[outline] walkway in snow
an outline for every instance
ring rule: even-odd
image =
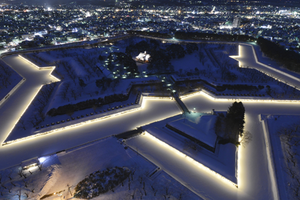
[[[12,67],[16,71],[23,76],[26,80],[20,87],[17,91],[13,93],[0,109],[1,116],[0,125],[1,129],[0,138],[0,143],[3,143],[17,122],[26,110],[29,105],[33,99],[39,91],[41,89],[42,85],[57,81],[56,77],[50,76],[55,67],[44,69],[40,69],[34,65],[28,62],[22,58],[18,56],[5,57],[4,61]]]
[[[261,124],[258,118],[258,114],[300,114],[300,103],[283,103],[259,102],[244,102],[246,113],[246,122],[245,129],[251,132],[253,136],[252,140],[245,148],[241,148],[241,155],[239,169],[239,188],[237,189],[199,170],[192,164],[189,165],[169,150],[152,142],[144,136],[136,137],[136,146],[143,155],[151,160],[183,184],[189,187],[200,196],[206,199],[272,199],[273,193],[271,187],[270,174],[267,163],[267,159],[266,148]],[[67,130],[33,140],[14,144],[0,148],[0,169],[19,163],[26,159],[51,153],[93,140],[107,136],[120,133],[154,121],[169,117],[181,113],[175,102],[170,100],[145,100],[145,106],[142,110],[124,115],[119,116],[75,129]],[[0,125],[1,129],[0,136],[2,142],[21,116],[32,99],[39,90],[41,85],[51,81],[49,74],[52,70],[37,70],[28,63],[23,62],[18,56],[11,56],[3,59],[18,72],[24,76],[27,80],[15,94],[10,97],[10,98],[0,110],[1,115]],[[215,101],[205,95],[201,94],[182,100],[189,109],[196,108],[197,112],[210,112],[213,108],[217,111],[226,111],[233,102]],[[260,65],[255,62],[251,47],[242,45],[242,58],[236,58],[245,65],[262,70],[298,87],[300,84],[298,80],[292,77],[273,70],[264,65]]]
[[[282,82],[287,83],[288,85],[300,88],[300,80],[299,78],[287,73],[262,63],[257,60],[257,57],[253,46],[252,45],[242,44],[243,45],[239,45],[239,55],[237,56],[230,56],[230,57],[239,61],[239,65],[242,66],[256,69],[259,71],[263,72],[268,75],[277,79]]]

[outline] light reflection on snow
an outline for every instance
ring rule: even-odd
[[[39,159],[38,157],[39,163],[43,164],[42,163],[48,158],[46,157],[40,157]]]
[[[227,179],[218,173],[214,171],[200,163],[196,161],[192,158],[183,153],[176,149],[172,147],[166,143],[158,139],[154,136],[147,132],[146,133],[145,131],[141,137],[147,137],[147,140],[151,140],[155,143],[163,146],[173,152],[177,155],[194,165],[198,167],[202,170],[204,170],[208,172],[210,174],[220,179],[225,183],[236,187],[237,189],[239,185]]]

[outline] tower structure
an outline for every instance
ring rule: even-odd
[[[240,25],[241,20],[239,16],[238,16],[234,17],[234,18],[232,26],[234,28],[238,28]]]

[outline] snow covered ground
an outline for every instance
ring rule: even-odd
[[[114,80],[110,86],[97,86],[96,81],[104,78],[104,74],[98,71],[95,67],[98,61],[98,56],[125,50],[126,45],[144,40],[140,38],[132,38],[124,41],[117,42],[115,46],[111,45],[103,46],[97,48],[87,49],[82,48],[59,50],[44,52],[27,54],[26,57],[42,66],[53,64],[57,65],[55,74],[65,79],[55,88],[52,96],[46,100],[46,105],[42,112],[47,113],[50,109],[65,105],[72,103],[72,104],[113,94],[127,94],[132,85],[137,83],[150,81],[160,81],[157,77]],[[254,84],[255,88],[261,84],[269,84],[271,89],[264,88],[259,91],[251,91],[253,95],[268,93],[271,98],[294,98],[300,95],[299,91],[283,84],[270,82],[271,78],[255,70],[249,69],[241,69],[236,67],[237,61],[227,56],[236,51],[238,45],[212,44],[198,44],[200,50],[190,55],[187,54],[184,58],[172,60],[172,63],[179,77],[184,79],[191,78],[188,73],[192,74],[197,80],[197,77],[216,85],[224,83],[235,84]],[[43,119],[38,118],[36,105],[38,102],[31,105],[24,116],[18,123],[15,129],[10,136],[9,140],[13,140],[22,137],[34,134],[34,130],[36,126],[42,126],[64,120],[66,121],[71,116],[63,115],[52,117],[44,114]],[[227,89],[217,94],[224,95],[234,93],[246,94],[250,91],[241,91]],[[96,111],[92,109],[87,109],[83,111],[77,111],[73,116],[85,115]],[[233,82],[226,80],[227,73],[235,74],[238,79]],[[251,52],[245,46],[241,46],[247,50],[240,50],[240,52],[248,50],[249,56]],[[42,121],[43,122],[36,125],[35,121]],[[162,45],[163,49],[167,44]],[[80,84],[81,79],[84,84]],[[248,73],[249,70],[253,72]]]
[[[179,108],[173,100],[146,100],[143,104],[143,109],[130,113],[113,117],[97,122],[92,123],[75,128],[59,131],[49,135],[30,140],[25,141],[2,147],[1,146],[0,155],[5,161],[0,163],[0,169],[4,168],[11,165],[16,164],[22,161],[36,156],[40,157],[40,156],[81,144],[86,142],[127,131],[135,129],[137,127],[181,113]],[[3,137],[2,142],[5,138],[5,135],[0,135]],[[9,157],[5,156],[8,154],[12,155]],[[20,98],[19,102],[23,102]],[[8,133],[3,131],[2,133]]]
[[[212,152],[198,145],[195,146],[190,140],[166,127],[166,124],[174,121],[182,119],[183,115],[178,115],[164,120],[147,125],[142,127],[148,133],[167,144],[171,147],[183,153],[217,173],[231,181],[230,185],[231,184],[237,184],[237,166],[238,152],[236,147],[232,144],[220,145],[216,144],[215,152]],[[152,154],[152,151],[148,151],[145,155]],[[134,146],[139,144],[134,143],[128,142]],[[156,148],[154,143],[152,144],[153,148]],[[136,138],[131,139],[135,140]],[[194,115],[194,113],[190,115]]]
[[[292,86],[295,87],[299,88],[300,84],[300,78],[299,78],[293,74],[293,75],[290,74],[286,72],[278,70],[279,69],[274,68],[263,63],[260,63],[255,53],[254,54],[254,49],[252,45],[239,45],[239,55],[237,56],[230,56],[233,58],[239,61],[239,65],[242,66],[256,69],[282,82]],[[263,60],[266,61],[266,59]]]
[[[130,141],[136,141],[135,145],[149,160],[162,166],[173,177],[181,183],[187,186],[198,195],[206,199],[276,199],[276,192],[277,188],[272,188],[272,172],[268,166],[268,157],[263,130],[258,118],[259,114],[289,115],[294,114],[299,114],[300,108],[298,102],[281,103],[273,102],[244,102],[246,113],[246,120],[245,129],[251,133],[253,137],[250,143],[240,149],[238,177],[238,182],[239,188],[237,189],[221,181],[216,178],[212,178],[210,174],[199,170],[198,165],[188,164],[190,161],[185,162],[169,148],[157,144],[158,141],[148,136],[143,136],[135,138]],[[83,143],[129,130],[162,119],[181,113],[175,101],[149,100],[145,101],[145,108],[136,112],[118,116],[100,122],[94,123],[74,129],[63,130],[54,134],[14,144],[8,146],[0,147],[0,160],[5,162],[0,162],[0,169],[19,163],[24,160],[35,157],[40,157],[44,155],[72,147]],[[49,71],[45,70],[37,72],[24,64],[20,60],[10,57],[3,59],[10,64],[17,71],[22,71],[32,77],[23,88],[19,89],[20,93],[14,95],[10,98],[5,107],[0,108],[1,114],[0,126],[1,128],[1,142],[4,141],[10,131],[26,109],[32,99],[39,89],[38,85],[49,82]],[[191,111],[194,107],[199,112],[209,112],[213,109],[222,111],[226,111],[228,107],[232,104],[232,100],[224,101],[213,100],[202,93],[195,96],[183,99],[183,101]],[[250,67],[258,65],[254,62],[249,50],[249,54],[244,54],[251,56],[244,58],[239,58],[241,62],[247,63]],[[285,81],[289,81],[290,84],[299,84],[296,79],[289,76]],[[182,174],[183,168],[191,170]],[[262,66],[261,70],[270,69]],[[170,164],[164,161],[170,159]],[[279,73],[283,78],[287,78]],[[153,148],[155,144],[158,148]],[[276,73],[273,69],[272,74]]]
[[[0,62],[0,99],[0,103],[2,99],[5,98],[8,93],[22,80],[22,77],[15,71],[9,66],[4,62],[1,59]]]
[[[299,127],[300,115],[265,115],[261,117],[266,126],[269,134],[272,148],[274,164],[276,172],[276,176],[279,190],[279,194],[281,199],[297,199],[300,191],[300,186],[299,182],[300,177],[299,172],[299,163],[300,159],[299,154],[300,150],[299,146],[300,136]]]
[[[238,193],[239,189],[238,189],[230,183],[216,175],[213,171],[208,170],[200,164],[189,157],[187,157],[183,154],[171,147],[165,143],[159,140],[147,133],[145,134],[126,141],[126,145],[127,144],[149,160],[161,168],[168,173],[168,174],[202,198],[205,199],[235,199]],[[245,196],[243,195],[243,196],[245,200]],[[219,192],[212,192],[217,191]]]
[[[217,139],[217,135],[215,133],[214,127],[216,120],[217,117],[214,115],[203,115],[198,117],[192,121],[189,120],[184,118],[175,120],[168,123],[171,126],[197,139],[214,148]]]
[[[155,171],[156,167],[140,156],[129,148],[125,149],[116,138],[110,137],[105,139],[85,145],[72,148],[60,153],[45,156],[39,159],[42,163],[41,170],[37,167],[33,167],[27,170],[21,170],[23,167],[17,166],[0,171],[0,175],[2,178],[2,183],[1,188],[2,194],[1,198],[12,199],[18,199],[20,194],[21,199],[30,199],[34,200],[50,194],[49,200],[62,199],[71,199],[74,194],[74,189],[76,185],[88,175],[98,170],[100,171],[116,166],[129,168],[133,173],[130,179],[125,180],[123,185],[117,186],[114,192],[110,191],[92,199],[132,199],[132,195],[137,199],[143,197],[143,199],[163,199],[165,195],[169,199],[179,199],[179,195],[183,199],[200,199],[194,194],[172,178],[160,170],[150,177],[151,174]],[[21,178],[20,172],[23,174]]]
[[[27,79],[20,87],[9,99],[5,104],[5,106],[1,107],[1,116],[2,118],[0,126],[2,130],[2,135],[1,133],[0,139],[1,143],[2,143],[14,127],[17,122],[27,109],[30,104],[35,96],[39,91],[43,84],[47,84],[52,82],[57,81],[54,77],[50,75],[53,69],[48,69],[40,70],[34,66],[29,63],[25,62],[21,57],[16,56],[12,56],[4,59],[4,61],[8,63],[15,70]]]

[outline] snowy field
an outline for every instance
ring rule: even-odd
[[[280,194],[280,199],[297,199],[300,194],[300,183],[299,185],[300,177],[299,171],[300,153],[300,131],[299,127],[300,117],[299,115],[267,115],[262,117],[265,121],[267,127],[268,127],[273,153],[274,162],[276,173],[278,186]]]
[[[214,148],[216,143],[217,136],[215,133],[214,127],[216,122],[216,118],[218,118],[214,115],[203,115],[198,117],[198,116],[191,120],[190,118],[184,118],[172,121],[168,123],[171,126],[177,129],[178,130],[182,131],[195,138]]]
[[[140,198],[152,200],[157,199],[199,199],[199,197],[190,191],[161,170],[154,174],[156,167],[140,156],[129,148],[125,149],[116,138],[110,137],[90,144],[69,149],[63,152],[39,158],[42,163],[41,167],[35,167],[25,170],[20,166],[13,167],[0,172],[1,181],[1,198],[10,199],[25,199],[38,199],[46,195],[53,194],[46,198],[50,200],[61,199],[73,199],[74,189],[76,185],[88,175],[98,170],[102,170],[116,166],[121,167],[127,167],[133,172],[130,181],[127,178],[122,185],[118,185],[114,190],[114,192],[110,191],[92,199],[114,199],[118,200],[129,199],[140,199]]]
[[[299,103],[284,103],[280,104],[276,103],[260,102],[262,103],[254,102],[243,102],[246,111],[245,126],[245,130],[250,132],[252,136],[252,140],[248,144],[241,148],[239,163],[239,169],[238,180],[239,184],[238,195],[247,195],[242,197],[237,197],[232,193],[231,195],[223,193],[217,194],[219,195],[223,194],[223,197],[213,193],[213,191],[209,192],[203,192],[202,195],[208,195],[212,194],[216,195],[211,199],[220,199],[218,198],[227,199],[254,199],[252,198],[261,199],[268,199],[272,196],[276,199],[274,196],[274,192],[271,187],[272,186],[272,182],[270,178],[267,160],[266,147],[265,140],[261,123],[259,121],[258,115],[262,113],[265,114],[290,114],[292,115],[300,113]],[[231,101],[225,102],[210,99],[205,95],[200,94],[189,98],[183,99],[183,101],[187,106],[190,109],[196,108],[197,112],[209,112],[213,109],[220,111],[226,111],[231,104]],[[210,191],[208,187],[206,191]]]
[[[0,102],[22,79],[22,77],[15,71],[9,66],[4,62],[1,59],[0,62]]]
[[[179,152],[165,143],[164,143],[147,133],[144,135],[142,135],[129,140],[125,143],[127,144],[149,160],[161,168],[165,171],[171,176],[185,186],[202,198],[205,199],[233,199],[237,195],[238,189],[230,183],[215,175],[213,171],[209,171],[200,164],[192,159]],[[219,192],[212,192],[217,191]]]
[[[2,147],[0,153],[0,157],[6,161],[0,163],[0,169],[16,164],[22,161],[36,156],[40,157],[40,156],[76,146],[86,142],[112,135],[135,129],[137,127],[172,116],[180,114],[181,112],[175,101],[167,100],[146,100],[143,104],[143,109],[134,112],[116,116],[111,118],[81,126],[76,128],[63,130],[55,133],[34,139],[29,140]],[[5,140],[5,135],[2,135],[2,141]],[[7,131],[1,133],[7,133],[9,129],[2,129]],[[6,156],[9,153],[11,157]],[[1,127],[9,127],[8,125]],[[3,124],[7,123],[6,120]]]
[[[220,145],[216,144],[215,151],[216,152],[212,152],[199,145],[194,145],[191,141],[179,134],[166,127],[166,124],[174,121],[181,120],[184,118],[192,118],[197,119],[198,113],[191,113],[195,116],[187,116],[187,113],[184,117],[180,115],[147,125],[142,127],[148,133],[167,144],[171,147],[183,153],[217,173],[229,180],[230,180],[232,185],[237,184],[237,170],[238,149],[232,144]],[[148,152],[144,152],[145,155],[152,154],[152,150]],[[132,145],[139,145],[139,143],[133,143],[129,141]],[[207,128],[202,125],[200,130]],[[150,144],[155,148],[155,144]],[[197,134],[201,134],[200,132]],[[135,140],[135,138],[131,140]],[[185,120],[188,121],[188,119]]]
[[[187,158],[175,153],[176,152],[156,139],[147,135],[141,135],[126,142],[154,164],[160,166],[170,176],[191,190],[199,196],[206,199],[277,199],[278,188],[273,188],[275,172],[269,167],[269,157],[261,123],[258,116],[261,114],[286,115],[300,114],[299,102],[282,103],[270,102],[243,102],[246,112],[246,121],[245,128],[252,136],[252,140],[244,146],[240,146],[238,165],[238,189],[205,171],[199,169],[199,165]],[[120,133],[126,131],[176,115],[181,113],[174,100],[146,100],[143,109],[97,122],[71,129],[63,130],[50,135],[1,147],[0,154],[0,169],[6,168],[33,157],[40,157],[90,141]],[[197,71],[193,66],[186,69],[179,66],[184,62],[178,58],[172,61],[174,68],[180,72],[175,75],[182,79],[203,77],[211,82],[232,84],[245,83],[258,86],[263,85],[262,89],[256,93],[268,95],[272,98],[299,99],[299,91],[294,88],[274,80],[268,76],[255,70],[266,70],[266,73],[299,88],[299,81],[292,76],[287,76],[255,62],[250,49],[246,46],[242,46],[242,54],[235,58],[242,64],[256,69],[238,68],[237,62],[227,56],[236,49],[216,44],[207,44],[205,48],[187,57],[189,61],[195,63],[198,55],[200,59],[200,67]],[[12,56],[4,59],[16,71],[29,77],[17,94],[10,98],[5,107],[0,108],[1,114],[0,126],[1,130],[1,142],[5,141],[9,134],[26,110],[42,85],[54,80],[49,74],[52,70],[37,70],[30,67],[16,57]],[[39,53],[36,63],[45,66],[52,63],[60,65],[54,74],[60,78],[64,78],[63,82],[68,80],[72,87],[86,87],[98,78],[102,78],[106,75],[94,71],[95,60],[81,59],[78,50],[66,50],[66,52],[46,53]],[[201,92],[197,95],[182,100],[190,110],[194,109],[198,112],[207,113],[213,109],[225,112],[234,100],[223,101],[214,100]],[[128,41],[116,43],[116,51],[123,51],[127,45],[137,41]],[[60,98],[55,105],[60,105],[63,101],[68,104],[68,98],[64,99],[58,88],[54,96]],[[98,56],[93,49],[79,51],[85,55],[90,54],[96,58]],[[81,96],[77,93],[73,97],[70,90],[69,97],[70,102]],[[80,179],[72,178],[73,174],[67,175],[66,180],[78,181]],[[45,177],[51,174],[52,167],[45,174],[42,182],[47,182]],[[83,178],[94,170],[91,165],[87,173],[79,177]],[[84,99],[90,98],[90,91],[84,93],[82,88]],[[249,91],[228,90],[225,92],[244,93]],[[100,46],[99,51],[103,48],[103,55],[110,50]],[[9,183],[8,194],[10,188],[17,184]],[[58,162],[62,163],[63,153],[57,156],[62,156]],[[53,170],[60,174],[59,169],[54,167]],[[74,160],[72,156],[65,161]],[[51,189],[45,189],[45,195]],[[75,66],[75,70],[71,70],[71,66]],[[120,86],[116,84],[116,92]],[[167,194],[169,189],[163,189]],[[5,177],[8,182],[11,178]],[[99,88],[95,84],[93,88]],[[25,172],[30,176],[31,172]],[[54,184],[50,180],[49,185]],[[18,193],[14,196],[18,199]],[[130,198],[132,194],[126,194]],[[78,161],[82,166],[85,164]],[[81,61],[89,64],[82,64]],[[77,165],[72,164],[76,169]],[[112,159],[112,163],[116,160]]]
[[[56,65],[54,75],[63,80],[56,84],[51,91],[51,96],[43,95],[44,87],[39,93],[18,123],[7,141],[13,140],[35,134],[36,130],[58,122],[64,122],[73,117],[83,116],[123,104],[132,103],[134,97],[131,93],[129,100],[125,102],[120,102],[99,106],[90,106],[90,108],[55,116],[49,116],[48,111],[54,108],[71,104],[77,104],[94,99],[104,98],[107,96],[116,94],[127,95],[134,84],[138,84],[157,83],[162,81],[158,77],[154,76],[147,77],[147,66],[139,66],[142,73],[139,77],[134,77],[111,79],[115,72],[106,72],[107,63],[111,62],[108,58],[110,54],[121,52],[125,52],[127,46],[141,42],[149,42],[149,39],[135,38],[130,38],[114,43],[116,44],[99,46],[96,48],[80,48],[48,51],[44,52],[24,54],[25,57],[40,66]],[[218,85],[227,84],[223,89],[216,91],[217,96],[247,95],[256,96],[265,96],[266,98],[293,99],[300,97],[300,92],[294,88],[280,82],[254,69],[244,68],[238,68],[238,62],[228,56],[230,55],[237,55],[239,49],[237,44],[211,44],[201,43],[196,45],[198,49],[189,54],[186,53],[183,58],[170,60],[175,72],[172,74],[179,80],[193,79],[198,80],[204,80],[213,85]],[[237,84],[249,86],[250,90],[240,89],[244,86],[236,87],[233,86]],[[182,88],[193,87],[191,83],[182,83]],[[159,48],[166,50],[170,44],[161,44]],[[115,61],[114,65],[122,69],[123,65]],[[239,52],[244,52],[248,51],[248,47],[239,47],[244,49]],[[185,50],[188,52],[187,45],[182,45]],[[150,87],[151,91],[155,90],[155,87]],[[50,92],[44,90],[44,94]],[[207,89],[212,89],[210,85]],[[100,55],[103,59],[99,60]]]

